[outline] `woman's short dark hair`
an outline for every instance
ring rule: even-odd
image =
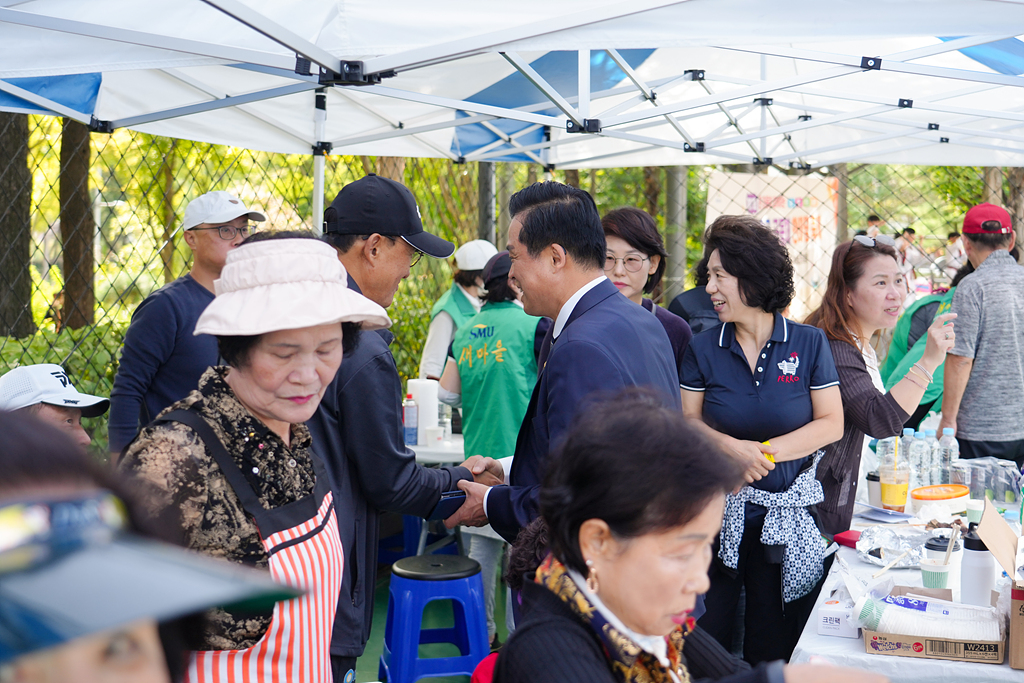
[[[656,271],[648,277],[643,291],[650,294],[660,282],[666,269],[668,255],[654,219],[647,212],[635,207],[623,207],[609,212],[601,219],[605,236],[616,236],[623,240],[633,248],[649,257],[656,255],[660,257]]]
[[[513,194],[509,201],[510,216],[521,220],[522,228],[518,239],[526,246],[529,255],[535,256],[551,244],[559,244],[578,263],[586,267],[602,268],[606,257],[606,246],[600,217],[593,198],[585,191],[558,182],[549,181],[533,184]]]
[[[453,277],[454,282],[465,288],[473,287],[477,285],[477,280],[482,277],[483,269],[479,269],[477,270],[455,270]]]
[[[496,278],[488,283],[484,299],[488,302],[493,303],[500,303],[506,301],[514,301],[517,297],[517,293],[511,286],[507,278]]]
[[[550,549],[561,562],[584,575],[588,574],[579,544],[579,529],[589,519],[603,519],[617,539],[630,539],[685,524],[695,518],[715,496],[731,491],[743,481],[743,469],[737,461],[722,453],[710,439],[688,423],[679,410],[664,407],[662,399],[649,390],[630,388],[580,412],[561,447],[551,459],[540,495],[540,510],[549,528]]]
[[[236,368],[243,368],[247,366],[252,351],[263,335],[250,335],[248,336],[217,336],[218,350],[219,355],[226,365]],[[242,245],[252,243],[283,239],[310,239],[321,241],[318,237],[308,230],[269,230],[254,233],[243,241]],[[358,345],[361,324],[354,322],[342,322],[343,340],[343,356],[352,353]]]
[[[721,215],[711,224],[705,234],[705,256],[709,257],[712,252],[718,250],[722,265],[729,274],[737,278],[741,295],[745,304],[769,313],[778,313],[785,309],[795,296],[794,271],[788,250],[775,233],[754,217],[738,215]]]

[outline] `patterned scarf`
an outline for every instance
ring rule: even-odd
[[[794,482],[785,491],[774,493],[746,486],[736,494],[727,495],[718,556],[726,566],[736,570],[738,565],[739,549],[746,527],[745,504],[749,502],[768,508],[759,541],[766,546],[785,545],[782,563],[783,594],[784,602],[788,603],[806,595],[815,587],[823,572],[824,551],[826,547],[816,523],[807,508],[820,502],[824,499],[822,486],[816,478],[816,469],[825,452],[819,449],[814,455],[812,466],[800,473]]]
[[[602,645],[610,662],[613,673],[621,683],[676,683],[670,671],[663,667],[655,656],[644,650],[631,639],[613,626],[589,600],[584,591],[580,590],[568,573],[564,565],[550,554],[536,571],[535,582],[544,586],[557,596],[594,631]],[[679,683],[687,683],[691,680],[682,659],[682,650],[685,636],[695,628],[695,620],[689,617],[685,624],[678,627],[666,637],[668,658],[672,668],[677,674]]]

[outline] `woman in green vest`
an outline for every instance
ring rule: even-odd
[[[454,406],[462,405],[465,455],[481,454],[498,459],[511,456],[538,375],[537,358],[541,342],[551,324],[549,320],[526,314],[508,277],[511,263],[507,250],[497,254],[487,262],[482,275],[486,288],[485,301],[479,314],[472,317],[456,332],[439,388],[439,399]],[[469,556],[481,563],[489,636],[493,647],[497,645],[497,634],[493,616],[496,575],[504,542],[489,526],[478,528],[466,527],[462,530],[472,538]]]
[[[483,285],[482,275],[484,266],[498,251],[488,240],[474,240],[464,244],[454,253],[453,286],[436,301],[431,311],[431,321],[426,338],[419,368],[419,378],[439,380],[445,367],[448,349],[456,332],[473,316],[481,310],[480,298]]]

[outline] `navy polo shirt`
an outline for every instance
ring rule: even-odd
[[[681,373],[682,389],[704,392],[703,420],[714,429],[737,439],[763,442],[794,431],[813,420],[811,391],[839,385],[839,378],[827,339],[820,328],[794,323],[776,313],[772,336],[759,353],[757,366],[752,372],[742,349],[735,338],[734,324],[726,323],[695,335],[684,355]],[[791,485],[810,456],[796,460],[781,462],[765,477],[751,485],[757,488],[773,492],[783,491]],[[750,505],[747,519],[763,514],[764,508]]]

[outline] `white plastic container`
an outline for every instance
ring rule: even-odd
[[[961,603],[983,606],[991,606],[991,596],[995,580],[995,560],[975,530],[977,525],[971,524],[970,531],[963,535],[964,550],[961,565]]]

